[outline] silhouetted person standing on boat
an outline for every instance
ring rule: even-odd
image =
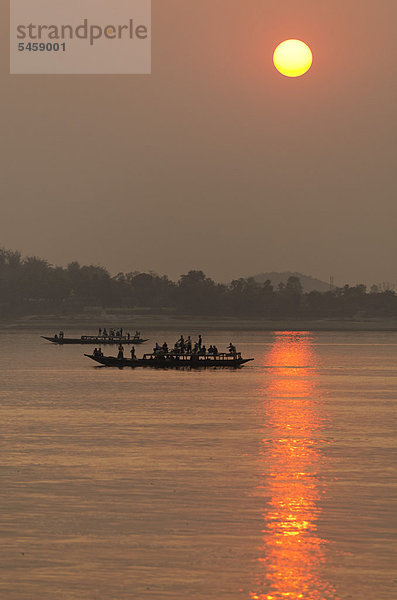
[[[120,342],[118,349],[119,350],[118,353],[118,359],[123,359],[124,357],[124,349],[121,343]]]
[[[192,345],[191,336],[189,335],[186,342],[186,352],[190,354],[192,351]]]
[[[102,333],[102,329],[100,327],[98,330],[98,337],[100,337]]]
[[[135,352],[135,348],[136,347],[132,346],[131,351],[131,359],[134,360],[135,360],[136,356]]]
[[[200,334],[198,337],[198,347],[201,351],[202,343],[202,337]]]

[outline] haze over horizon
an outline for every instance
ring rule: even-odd
[[[2,34],[2,187],[0,245],[64,265],[74,260],[106,266],[111,272],[154,271],[174,278],[191,269],[198,269],[222,282],[267,271],[297,271],[327,281],[332,274],[336,284],[397,282],[394,262],[397,252],[395,73],[397,4],[391,0],[323,3],[311,1],[275,3],[251,0],[249,12],[245,3],[174,0],[163,3],[153,0],[153,75],[145,76],[8,76],[8,7],[1,6]],[[293,36],[308,42],[315,58],[311,72],[296,81],[282,77],[272,66],[272,52],[279,42]]]

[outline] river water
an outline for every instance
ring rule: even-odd
[[[396,462],[397,333],[211,332],[204,340],[223,349],[232,340],[245,355],[256,359],[240,370],[167,371],[99,368],[82,356],[84,347],[56,347],[39,339],[38,332],[0,333],[1,515],[0,597],[6,600],[299,600],[391,600],[397,597],[396,548]],[[151,343],[137,349],[138,356],[156,341],[175,341],[175,333],[163,331],[150,333]]]

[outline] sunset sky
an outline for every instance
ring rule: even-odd
[[[9,76],[8,7],[2,3],[1,116],[1,174],[0,245],[43,257],[59,265],[75,260],[107,266],[112,272],[150,270],[176,277],[194,267],[221,281],[266,271],[298,271],[328,280],[333,274],[336,284],[397,282],[395,259],[397,253],[396,140],[396,41],[397,5],[395,0],[276,1],[258,0],[153,0],[153,72],[151,76]],[[306,41],[313,53],[313,66],[307,74],[294,80],[281,76],[274,67],[272,57],[276,45],[290,37]]]

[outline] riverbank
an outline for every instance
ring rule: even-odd
[[[145,314],[115,311],[114,313],[98,314],[83,314],[62,316],[56,315],[45,316],[41,315],[27,316],[7,321],[0,321],[0,331],[36,330],[41,329],[45,334],[60,330],[78,330],[87,334],[96,332],[98,327],[122,327],[126,330],[136,330],[147,331],[167,329],[179,332],[197,332],[210,330],[261,331],[397,331],[397,319],[298,319],[271,320],[260,318],[243,318],[196,316],[179,316],[164,314]]]

